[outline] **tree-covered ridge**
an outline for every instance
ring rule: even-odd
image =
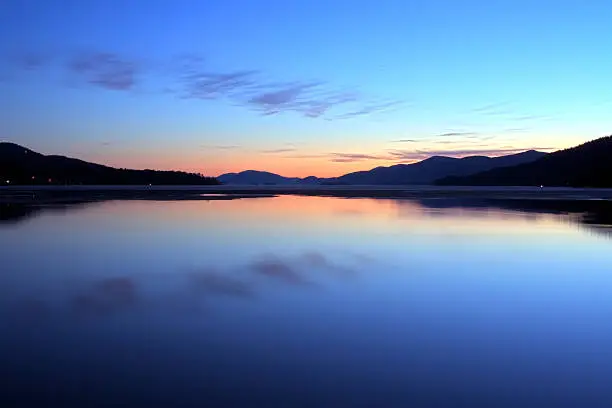
[[[111,167],[62,156],[43,155],[13,143],[0,143],[0,182],[4,185],[53,185],[57,184],[110,185],[215,185],[220,183],[215,178],[203,176],[202,174],[182,172],[181,171],[137,170]]]

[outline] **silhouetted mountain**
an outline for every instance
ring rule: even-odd
[[[51,155],[46,156],[13,143],[1,142],[0,147],[0,182],[5,185],[7,180],[12,184],[75,184],[98,185],[144,185],[148,184],[165,185],[204,185],[219,184],[215,178],[207,177],[197,174],[174,171],[138,170],[120,169],[88,162],[68,157]]]
[[[280,175],[268,172],[251,170],[247,170],[239,173],[227,173],[217,177],[220,182],[224,184],[239,185],[284,185],[307,184],[319,184],[320,179],[316,177],[310,176],[303,179],[299,178],[291,178],[280,176]]]
[[[443,185],[532,186],[548,186],[591,187],[612,187],[612,136],[608,136],[568,149],[555,152],[530,163],[509,167],[494,169],[464,177],[446,177],[438,180],[437,184]]]
[[[462,158],[456,158],[441,156],[433,156],[420,162],[411,164],[400,164],[388,167],[378,167],[368,171],[361,171],[347,174],[332,180],[327,180],[338,184],[381,185],[422,184],[430,184],[441,177],[450,176],[463,176],[499,167],[512,166],[523,163],[531,162],[544,157],[546,153],[531,150],[522,153],[492,158],[484,156],[473,156]]]
[[[324,179],[313,176],[309,176],[301,179],[300,180],[299,184],[309,184],[314,185],[321,184],[322,180],[326,180]]]
[[[420,162],[411,164],[402,164],[386,167],[378,167],[371,170],[351,173],[335,178],[320,178],[312,176],[304,178],[288,178],[269,172],[249,170],[238,173],[229,173],[218,176],[218,180],[224,184],[243,185],[335,185],[391,185],[414,184],[431,184],[439,178],[451,175],[468,175],[498,167],[511,166],[536,160],[546,155],[546,153],[531,150],[522,153],[492,158],[484,156],[474,156],[462,158],[456,158],[441,156],[433,156]]]

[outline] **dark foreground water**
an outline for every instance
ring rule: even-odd
[[[0,208],[0,407],[12,407],[325,407],[334,408],[353,407],[612,407],[612,236],[604,224],[612,224],[612,212],[606,202],[460,202],[453,200],[406,201],[309,197],[279,197],[227,201],[109,202],[58,208],[40,208],[6,205]]]

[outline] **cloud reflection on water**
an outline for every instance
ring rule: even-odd
[[[248,205],[255,211],[268,211],[274,206],[274,214],[302,219],[323,215],[333,218],[339,218],[349,215],[354,218],[365,218],[373,216],[394,216],[404,219],[409,218],[415,221],[425,218],[436,217],[467,217],[471,219],[486,217],[490,218],[511,217],[533,220],[549,219],[559,222],[596,229],[598,233],[608,231],[602,226],[612,226],[612,202],[604,200],[543,199],[521,199],[452,197],[384,199],[343,197],[342,199],[327,197],[314,198],[290,196],[282,196],[274,198],[279,205],[271,206],[264,202],[249,201]],[[95,205],[104,205],[105,202],[52,205],[0,204],[0,228],[11,226],[48,213],[67,213],[79,208],[85,209]],[[225,206],[216,208],[235,217],[244,217],[226,202]],[[195,211],[200,202],[193,202],[195,206],[188,211]]]
[[[259,259],[256,260],[249,266],[255,273],[286,283],[293,285],[306,286],[312,286],[316,284],[305,277],[293,267],[293,265],[273,255],[267,255]]]
[[[82,293],[75,296],[72,302],[75,312],[80,313],[102,315],[125,310],[132,308],[137,305],[140,301],[137,284],[133,278],[129,277],[113,277],[100,280],[87,289]]]
[[[204,268],[205,269],[196,270],[188,274],[188,282],[189,288],[198,293],[204,295],[210,294],[244,298],[253,298],[255,294],[253,286],[250,282],[243,281],[226,273],[220,272],[214,269]]]
[[[357,274],[359,259],[372,259],[368,257],[353,256],[353,264],[336,262],[331,256],[311,250],[294,255],[283,255],[262,254],[236,267],[215,267],[207,266],[192,268],[178,268],[174,273],[135,273],[131,275],[104,277],[91,281],[82,279],[67,286],[58,300],[43,299],[32,296],[22,296],[12,302],[11,312],[17,321],[33,324],[63,314],[66,310],[82,317],[106,317],[137,310],[142,311],[178,310],[196,312],[208,311],[215,298],[222,297],[249,300],[255,300],[271,289],[270,283],[279,283],[292,287],[319,288],[324,286],[321,278],[328,276],[334,278]]]
[[[87,278],[84,272],[81,284],[68,289],[63,303],[25,293],[12,303],[11,310],[17,320],[28,322],[43,321],[54,315],[68,310],[83,316],[108,316],[131,311],[161,310],[179,306],[187,310],[201,311],[210,309],[218,298],[257,300],[281,285],[298,288],[324,288],[333,280],[357,275],[362,267],[380,261],[365,252],[351,252],[350,246],[344,251],[338,248],[298,251],[276,250],[251,254],[247,260],[237,254],[239,264],[233,266],[212,262],[190,268],[178,264],[176,272],[162,274],[144,271],[130,272],[128,267],[112,269],[113,276]],[[442,198],[430,199],[347,199],[299,197],[279,197],[270,200],[291,205],[271,206],[275,213],[257,212],[265,224],[268,216],[291,219],[313,219],[321,223],[342,221],[341,226],[348,226],[346,219],[338,216],[339,212],[350,211],[360,216],[351,221],[351,234],[359,232],[359,222],[376,222],[377,228],[386,223],[398,227],[397,220],[410,221],[401,225],[401,229],[419,230],[458,240],[458,245],[463,245],[464,232],[470,230],[493,232],[506,235],[516,232],[524,235],[526,226],[536,223],[542,227],[563,228],[569,225],[607,238],[612,237],[612,203],[607,201],[475,199]],[[59,210],[66,214],[77,208],[85,210],[91,207],[87,204],[44,207],[20,206],[2,207],[2,220],[15,225],[33,215],[40,215]],[[241,203],[216,203],[216,209],[228,212],[217,215],[221,218],[243,210],[245,205],[260,209],[266,202],[248,201]],[[194,201],[193,207],[201,218],[201,203]],[[104,203],[96,203],[97,211],[104,212]],[[186,202],[180,204],[182,208],[193,205]],[[130,206],[146,205],[141,203],[129,203]],[[156,217],[163,214],[154,212]]]

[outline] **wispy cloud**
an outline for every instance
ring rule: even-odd
[[[486,113],[497,112],[501,109],[503,108],[507,108],[510,104],[510,102],[506,101],[502,101],[504,102],[497,102],[488,104],[472,109],[472,112],[477,113]]]
[[[70,83],[75,80],[108,90],[119,91],[143,90],[184,99],[211,101],[221,100],[232,105],[253,110],[265,116],[289,113],[293,113],[309,118],[319,118],[327,120],[343,119],[371,115],[399,107],[403,101],[397,100],[380,102],[382,95],[370,96],[338,86],[323,80],[301,79],[277,80],[268,73],[257,69],[236,68],[224,69],[214,66],[208,58],[193,54],[187,54],[153,62],[107,50],[94,50],[62,53],[51,55],[25,51],[14,55],[1,57],[14,70],[26,70],[45,67],[51,59],[60,61],[58,66],[69,75]],[[144,81],[150,75],[155,76],[155,86],[147,87]]]
[[[136,61],[113,53],[103,52],[87,52],[72,56],[67,62],[67,69],[73,74],[80,77],[88,83],[105,89],[121,91],[130,90],[135,87],[141,67]]]
[[[553,150],[553,148],[547,147],[534,147],[522,148],[507,146],[509,147],[475,149],[438,149],[416,150],[409,151],[407,150],[393,150],[388,153],[396,160],[405,161],[422,160],[434,156],[462,157],[469,156],[496,156],[512,154],[523,152],[527,150],[535,150],[546,151]]]
[[[552,119],[552,116],[548,115],[523,115],[521,116],[517,116],[510,119],[512,120],[521,122],[530,121],[536,121],[547,120]]]
[[[508,128],[503,130],[502,132],[507,133],[514,133],[525,132],[529,131],[529,128],[523,127],[519,127],[521,128]]]
[[[501,102],[493,103],[481,106],[470,110],[470,113],[474,113],[479,115],[490,116],[507,116],[511,115],[516,114],[516,110],[512,107],[512,103],[507,101],[505,102]]]
[[[499,117],[510,122],[518,122],[541,121],[553,119],[555,115],[542,114],[538,114],[534,112],[526,112],[521,110],[516,103],[507,102],[501,102],[493,103],[475,108],[469,111],[471,113],[475,113],[479,115]],[[510,128],[524,128],[521,126],[515,126],[509,125]]]
[[[7,56],[8,61],[10,64],[22,69],[28,70],[32,70],[41,68],[45,66],[51,62],[53,56],[48,53],[37,52],[31,51],[24,51],[20,52],[16,52],[12,53]]]
[[[362,161],[371,160],[384,160],[389,158],[385,155],[376,155],[356,153],[330,153],[331,161],[334,162],[341,162],[339,163],[350,162]]]
[[[259,151],[262,153],[275,154],[283,153],[292,152],[296,151],[296,148],[279,148],[275,149],[268,149]]]
[[[402,162],[405,161],[409,161],[422,160],[428,157],[427,155],[419,152],[420,151],[406,150],[391,150],[388,152],[391,161],[398,161]]]
[[[453,137],[470,136],[474,136],[478,134],[475,132],[448,132],[446,133],[439,134],[436,136],[441,137]]]
[[[201,148],[220,150],[229,150],[238,149],[241,147],[238,145],[210,145],[204,144],[200,146],[203,147]]]
[[[0,52],[0,82],[7,83],[22,79],[21,73],[26,73],[28,74],[34,71],[39,71],[49,66],[52,61],[52,55],[48,53],[44,53],[33,51],[22,50],[20,51],[14,51]]]
[[[389,141],[392,143],[426,143],[447,144],[460,143],[463,139],[476,140],[489,140],[494,138],[496,136],[490,135],[486,135],[479,132],[469,131],[463,132],[449,132],[437,134],[434,136],[416,139],[402,139]],[[443,137],[443,140],[439,139]]]
[[[228,71],[213,69],[205,64],[205,60],[192,55],[179,57],[175,64],[170,64],[175,68],[172,72],[178,85],[171,89],[183,98],[210,100],[224,99],[234,105],[247,108],[268,116],[291,112],[310,118],[321,118],[330,119],[332,111],[345,104],[361,105],[369,101],[359,94],[338,89],[326,81],[316,80],[275,81],[269,79],[267,74],[259,70],[244,70]]]
[[[325,158],[329,156],[325,154],[317,154],[300,153],[296,154],[292,154],[283,156],[287,158],[305,159],[320,158]]]
[[[488,136],[484,136],[478,137],[479,142],[480,141],[486,141],[491,140],[496,138],[496,136],[492,135],[486,135]]]
[[[453,156],[476,155],[492,155],[509,154],[517,152],[521,152],[529,149],[519,148],[509,148],[505,149],[495,148],[488,148],[486,149],[459,149],[437,150],[419,150],[418,153],[423,154],[430,156],[442,155]]]
[[[400,106],[404,102],[400,101],[388,101],[388,102],[376,104],[368,105],[355,111],[349,112],[339,115],[334,118],[339,119],[344,119],[353,118],[358,116],[369,115],[374,113],[378,113],[387,111],[394,107]]]
[[[310,118],[338,119],[340,115],[336,112],[341,105],[354,106],[353,110],[346,113],[347,117],[373,113],[386,107],[380,104],[375,106],[369,99],[357,93],[339,89],[326,81],[314,80],[273,81],[268,79],[266,73],[258,70],[244,70],[225,72],[221,70],[213,70],[204,64],[204,59],[191,56],[179,60],[178,67],[178,92],[182,97],[211,100],[222,99],[228,100],[234,105],[248,108],[267,116],[291,112]]]
[[[350,153],[337,152],[329,153],[325,156],[332,162],[345,163],[373,160],[396,162],[414,161],[423,160],[433,156],[463,157],[475,155],[488,156],[497,156],[518,153],[531,149],[545,151],[555,150],[549,147],[524,147],[491,145],[483,142],[497,137],[494,135],[482,135],[478,134],[478,140],[469,141],[453,140],[420,140],[410,139],[416,142],[422,142],[426,144],[427,148],[408,149],[390,149],[379,154],[361,153]],[[439,147],[446,147],[441,149],[435,148],[436,144]]]
[[[309,91],[321,85],[322,84],[318,82],[300,83],[278,89],[273,88],[261,93],[255,95],[247,100],[247,104],[261,111],[265,114],[275,114],[282,111],[303,109],[310,99],[308,96]]]
[[[309,118],[324,118],[329,119],[330,112],[342,105],[359,102],[359,96],[354,93],[332,89],[330,85],[321,81],[300,81],[289,83],[262,83],[256,87],[242,90],[242,98],[236,98],[237,105],[242,105],[266,115],[274,115],[289,112],[293,112]]]
[[[184,83],[184,87],[180,95],[185,98],[202,99],[218,99],[233,96],[234,93],[246,87],[256,84],[254,77],[259,72],[252,70],[239,71],[224,73],[210,73],[204,72],[191,74],[183,78]]]

